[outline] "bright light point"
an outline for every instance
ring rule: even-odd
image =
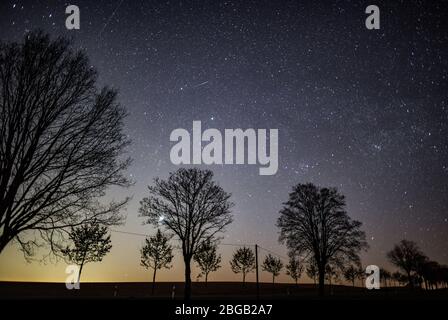
[[[165,218],[163,215],[159,217],[158,221],[159,223],[163,221]]]

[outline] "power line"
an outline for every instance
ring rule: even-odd
[[[241,243],[219,243],[219,245],[227,246],[240,247],[251,247],[255,246],[255,244]],[[114,230],[109,230],[112,232],[130,235],[145,237],[150,237],[150,235],[141,233],[124,231]],[[290,259],[273,251],[265,248],[258,245],[259,248],[274,255],[287,261]]]
[[[279,257],[280,258],[287,260],[288,260],[290,259],[284,256],[279,254],[278,254],[270,250],[265,248],[258,245],[259,248],[264,250],[270,253]]]
[[[221,245],[233,246],[238,247],[250,247],[254,246],[254,244],[250,244],[240,243],[241,244],[233,243],[218,243]]]
[[[116,230],[111,229],[110,231],[112,232],[124,234],[139,236],[149,237],[152,235],[140,233]],[[221,245],[232,246],[236,246],[240,247],[242,246],[246,246],[250,247],[255,245],[254,244],[240,243],[218,243]]]

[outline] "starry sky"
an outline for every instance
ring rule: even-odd
[[[374,1],[381,11],[381,30],[366,30],[364,10],[372,1],[166,1],[73,1],[80,8],[81,29],[68,31],[65,27],[65,7],[70,4],[63,1],[19,1],[3,0],[0,4],[0,39],[19,42],[28,31],[40,28],[54,36],[63,35],[73,38],[75,47],[84,50],[99,73],[99,84],[119,88],[119,101],[129,112],[125,130],[133,142],[128,154],[135,160],[127,173],[136,183],[128,190],[109,190],[108,199],[133,196],[126,212],[126,223],[114,230],[146,234],[155,232],[138,215],[139,202],[146,194],[146,187],[157,176],[164,178],[178,168],[170,162],[170,132],[177,128],[192,129],[192,120],[201,120],[203,128],[242,128],[279,129],[279,170],[274,176],[260,176],[256,165],[201,166],[215,171],[215,178],[225,190],[232,193],[234,223],[230,225],[222,240],[223,268],[210,276],[211,280],[239,280],[231,272],[227,261],[237,245],[256,243],[284,257],[287,251],[278,241],[278,230],[275,225],[282,205],[295,183],[312,182],[322,186],[334,186],[346,195],[349,215],[362,222],[370,247],[362,256],[364,265],[374,264],[394,270],[385,259],[386,252],[401,239],[414,240],[431,259],[448,264],[448,56],[448,24],[446,3],[439,1]],[[150,274],[139,266],[139,249],[145,237],[112,232],[113,249],[102,263],[88,265],[83,275],[85,281],[142,281],[150,279]],[[37,263],[27,264],[15,246],[10,246],[0,257],[0,280],[64,281],[65,264]],[[159,281],[182,280],[183,265],[177,257],[172,270],[160,272]],[[269,275],[262,273],[262,280],[270,280]],[[279,281],[290,281],[283,274]],[[268,252],[262,249],[261,258]]]

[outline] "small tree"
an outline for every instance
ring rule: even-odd
[[[318,270],[316,264],[311,261],[308,265],[306,269],[306,273],[309,278],[313,279],[315,286],[317,283],[317,281],[316,281],[318,274]]]
[[[172,247],[169,243],[170,237],[163,234],[158,228],[156,235],[145,239],[145,245],[140,249],[141,257],[141,265],[148,269],[149,268],[153,269],[152,294],[154,293],[154,290],[157,270],[164,268],[171,268],[170,264],[172,260],[173,256],[172,251]]]
[[[396,282],[398,286],[403,285],[401,284],[406,283],[407,279],[408,278],[401,273],[397,271],[393,273],[392,274],[392,279]]]
[[[289,257],[290,257],[289,262],[286,266],[286,274],[289,275],[295,282],[297,286],[298,282],[298,281],[303,271],[303,266],[298,257],[293,254],[290,254]]]
[[[73,247],[68,246],[60,251],[70,262],[79,265],[78,283],[80,280],[84,264],[91,262],[97,262],[102,261],[103,257],[109,252],[112,247],[109,233],[106,226],[102,226],[98,223],[94,223],[90,224],[87,224],[72,228],[69,234],[69,239],[72,241]]]
[[[326,279],[329,283],[330,287],[330,291],[332,292],[332,284],[337,281],[338,281],[339,275],[338,269],[336,265],[328,264],[327,264],[325,272],[325,281]]]
[[[272,282],[274,285],[275,277],[279,275],[282,268],[283,268],[283,264],[281,260],[280,259],[275,257],[270,254],[268,254],[265,259],[262,265],[262,269],[272,274]]]
[[[357,279],[359,279],[361,283],[361,287],[363,287],[365,285],[364,282],[366,278],[366,273],[364,268],[360,265],[357,270],[357,274],[356,275]]]
[[[253,271],[255,268],[255,256],[252,250],[246,247],[238,248],[233,255],[232,259],[230,262],[231,268],[234,273],[242,273],[243,277],[243,287],[245,283],[246,274]]]
[[[355,281],[358,277],[359,269],[352,265],[351,264],[348,268],[344,269],[343,273],[344,279],[352,283],[352,286],[355,287]]]
[[[388,287],[388,282],[391,278],[391,274],[388,270],[381,268],[380,272],[380,276],[382,280],[383,279],[385,287]]]
[[[196,253],[193,258],[198,265],[201,270],[201,275],[205,275],[205,282],[207,286],[208,280],[208,276],[210,272],[216,271],[221,267],[220,262],[221,264],[221,255],[217,255],[217,247],[216,243],[214,243],[209,239],[202,242],[200,247]]]

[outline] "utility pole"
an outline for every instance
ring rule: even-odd
[[[259,276],[258,259],[258,246],[259,245],[255,244],[255,254],[256,272],[256,295],[258,301],[259,299]]]

